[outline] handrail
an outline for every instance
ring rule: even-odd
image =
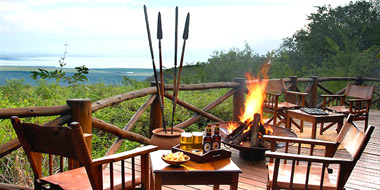
[[[131,130],[144,111],[149,107],[153,108],[159,105],[154,103],[156,98],[156,88],[152,87],[142,89],[133,91],[102,99],[91,103],[91,111],[93,112],[106,107],[118,104],[125,101],[149,95],[151,96],[140,108],[125,126],[123,130],[114,125],[95,118],[91,118],[92,127],[94,127],[114,135],[118,137],[114,144],[106,154],[112,154],[117,151],[124,139],[128,139],[134,141],[145,144],[151,144],[151,139],[138,134],[132,133]],[[244,79],[236,79],[232,82],[219,82],[196,84],[180,84],[180,91],[204,90],[211,89],[229,88],[232,89],[202,109],[191,104],[179,99],[177,103],[187,109],[196,113],[194,116],[183,122],[176,125],[175,127],[182,128],[189,126],[199,120],[202,116],[215,121],[221,121],[221,119],[208,112],[232,96],[234,97],[233,104],[233,119],[235,119],[235,113],[239,113],[244,106],[242,100],[244,101],[244,94],[247,93],[246,84],[251,82]],[[363,84],[367,81],[376,82],[380,82],[380,78],[360,77],[326,77],[320,78],[316,77],[304,78],[298,78],[294,76],[282,79],[286,84],[287,90],[301,91],[297,85],[300,83],[308,83],[307,87],[303,91],[309,94],[309,100],[306,105],[319,107],[321,103],[317,104],[317,88],[329,94],[333,94],[333,92],[324,87],[321,83],[331,81],[353,81],[357,84]],[[14,115],[21,117],[59,116],[61,116],[44,125],[62,125],[71,121],[73,111],[71,105],[67,105],[35,107],[13,108],[0,109],[0,119],[7,119]],[[20,147],[17,137],[0,146],[0,158],[14,151]],[[161,121],[155,117],[161,114],[151,111],[151,119],[150,124],[154,121]],[[167,92],[173,90],[173,85],[167,83],[164,87]],[[374,91],[378,98],[372,101],[374,103],[380,101],[380,92]],[[165,92],[165,97],[172,100],[172,94]],[[344,88],[335,93],[338,94],[344,92]],[[5,187],[0,184],[0,188]],[[268,79],[271,80],[279,80],[277,79]]]
[[[196,84],[183,84],[179,86],[181,91],[201,90],[223,88],[231,88],[232,90],[204,108],[198,108],[190,104],[183,101],[179,101],[180,105],[184,106],[184,107],[197,113],[196,115],[184,122],[176,125],[175,127],[183,128],[195,122],[203,116],[216,121],[221,120],[217,117],[207,112],[224,101],[232,95],[236,94],[241,83],[235,81],[233,82],[219,82]],[[62,115],[48,124],[63,124],[69,122],[71,118],[70,105],[60,105],[58,106],[29,107],[19,108],[8,108],[0,109],[0,119],[7,119],[14,115],[21,117],[32,117]],[[316,78],[318,77],[304,78],[291,77],[282,79],[288,84],[287,88],[297,89],[297,83],[310,83],[305,90],[310,96],[316,96],[316,88],[318,87],[324,91],[327,90],[320,84],[311,84],[315,82],[340,81],[355,81],[358,83],[362,83],[366,81],[380,82],[380,78],[362,77],[330,77]],[[157,93],[155,87],[149,87],[143,89],[124,93],[112,97],[108,97],[101,100],[96,101],[92,103],[92,113],[100,109],[133,99]],[[20,146],[14,138],[11,142],[1,145],[0,146],[0,158]],[[137,135],[130,135],[130,131],[129,133],[114,130],[113,133],[120,138],[131,138],[131,140],[136,140],[143,143],[149,142],[149,139],[145,137],[143,138]],[[109,126],[105,122],[100,125],[100,121],[96,120],[95,126],[101,128],[104,130],[113,130],[109,128],[103,126]],[[173,90],[173,85],[165,85],[165,90]],[[166,93],[166,96],[170,99],[171,95],[172,94]],[[380,101],[380,97],[372,101],[375,102]],[[375,91],[376,95],[380,96],[379,92]],[[313,105],[310,101],[308,105]],[[331,91],[327,91],[327,93],[332,93]],[[279,80],[277,79],[269,79],[272,80]],[[234,107],[240,105],[233,105]],[[135,120],[139,118],[132,118]],[[133,125],[128,129],[130,130]],[[313,100],[311,97],[309,100]],[[314,105],[318,105],[315,102]]]

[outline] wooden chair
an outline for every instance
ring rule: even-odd
[[[289,109],[296,109],[305,106],[305,98],[307,93],[298,92],[292,91],[286,91],[285,85],[282,79],[277,80],[268,80],[267,86],[265,91],[266,93],[266,98],[264,101],[263,112],[272,114],[273,115],[266,123],[270,124],[273,120],[273,125],[280,125],[281,123],[285,123],[286,119],[286,111]],[[281,96],[284,95],[284,101],[281,101]],[[280,119],[279,123],[276,119]]]
[[[343,189],[351,173],[369,141],[374,128],[373,126],[369,127],[365,133],[361,132],[352,121],[353,117],[354,116],[350,115],[339,134],[335,142],[331,142],[319,140],[309,139],[293,138],[270,136],[264,136],[264,139],[271,142],[271,151],[266,151],[266,157],[270,158],[268,165],[268,174],[267,189],[339,189],[339,190]],[[334,164],[339,165],[337,176],[336,183],[331,183],[329,180],[328,171],[327,167]],[[333,156],[341,144],[349,154],[351,158],[337,158]],[[275,143],[279,141],[286,142],[285,153],[274,152]],[[324,147],[324,156],[313,156],[315,144]],[[299,145],[297,154],[288,153],[288,147],[289,143],[295,143]],[[308,144],[311,146],[310,151],[310,155],[301,155],[301,144]],[[288,165],[287,160],[292,163]],[[279,162],[284,159],[284,163]]]
[[[90,152],[85,141],[85,137],[90,135],[84,135],[78,122],[72,122],[69,127],[55,126],[41,126],[29,123],[21,123],[18,117],[14,116],[11,119],[14,129],[31,165],[34,174],[35,184],[35,189],[93,189],[97,190],[104,189],[134,189],[136,184],[142,184],[143,188],[149,188],[148,167],[148,157],[150,152],[157,150],[156,146],[149,145],[124,152],[92,160]],[[61,173],[51,175],[52,172],[50,167],[50,176],[43,177],[43,173],[41,164],[42,160],[42,153],[63,156],[79,162],[83,167],[63,172],[63,159],[61,159]],[[134,158],[141,155],[141,176],[135,175]],[[132,171],[128,173],[124,171],[124,159],[132,158]],[[121,160],[121,171],[113,171],[113,163]],[[108,169],[102,169],[102,164],[110,164]]]
[[[370,86],[356,85],[349,83],[347,86],[343,95],[322,95],[323,99],[323,108],[326,108],[334,112],[341,113],[346,115],[351,114],[353,115],[353,121],[360,120],[365,120],[365,129],[367,128],[368,124],[369,111],[371,106],[371,103],[374,91],[374,85]],[[346,107],[344,104],[346,99],[349,103],[349,107]],[[354,99],[347,99],[352,97]]]

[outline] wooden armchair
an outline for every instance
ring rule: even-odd
[[[365,120],[365,129],[367,128],[368,124],[369,111],[371,106],[371,103],[374,91],[374,86],[353,85],[350,82],[347,86],[343,95],[322,95],[323,99],[323,107],[335,112],[344,114],[347,116],[352,113],[354,121],[359,120]],[[346,107],[344,104],[346,99],[349,103],[349,107]],[[354,99],[347,99],[351,97]]]
[[[157,150],[156,146],[149,145],[124,152],[92,160],[90,152],[85,141],[85,137],[90,135],[84,135],[78,122],[72,122],[69,127],[55,126],[41,126],[29,123],[21,123],[18,117],[14,116],[11,119],[13,126],[30,163],[34,174],[35,182],[35,189],[93,189],[97,190],[104,189],[134,189],[136,184],[142,184],[143,188],[149,188],[148,175],[148,157],[150,152]],[[61,156],[60,171],[62,172],[52,175],[51,162],[50,165],[50,176],[43,177],[41,164],[42,160],[42,153]],[[62,157],[66,157],[79,162],[83,167],[63,172],[63,161]],[[141,155],[141,176],[135,174],[134,158]],[[124,159],[132,158],[132,171],[127,173],[124,166]],[[113,163],[121,160],[121,169],[113,171],[114,164]],[[108,169],[102,169],[102,164],[110,164]]]
[[[289,109],[296,109],[305,106],[305,98],[307,93],[298,92],[292,91],[286,91],[285,85],[282,79],[277,80],[268,80],[267,86],[265,92],[266,90],[266,98],[264,101],[263,112],[272,114],[273,116],[265,123],[269,123],[273,121],[273,125],[280,125],[281,123],[285,123],[286,119],[286,111]],[[281,95],[284,95],[284,101],[281,101]],[[279,123],[276,119],[280,119]]]
[[[268,174],[267,189],[339,189],[339,190],[343,189],[351,173],[364,150],[369,140],[374,129],[373,125],[364,133],[359,130],[352,121],[353,117],[354,116],[350,115],[338,136],[335,142],[331,142],[312,139],[291,138],[271,136],[264,136],[264,139],[271,142],[271,151],[266,151],[266,156],[270,158],[268,165]],[[328,171],[327,167],[334,164],[339,165],[337,178],[335,184],[329,181]],[[333,156],[337,150],[339,145],[343,146],[349,154],[351,158],[337,158]],[[286,142],[285,153],[274,152],[275,142],[279,141]],[[323,156],[313,156],[315,144],[325,147]],[[311,146],[310,151],[310,155],[301,155],[301,144],[308,144]],[[294,143],[298,144],[298,152],[295,154],[288,153],[288,147],[289,143]],[[279,162],[284,159],[284,163]],[[292,162],[289,164],[286,162],[288,161]]]

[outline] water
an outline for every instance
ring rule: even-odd
[[[106,68],[104,69],[90,69],[89,74],[85,75],[89,80],[86,82],[79,82],[86,84],[91,84],[100,82],[106,84],[120,84],[124,76],[134,79],[138,81],[144,81],[148,77],[153,75],[153,69],[146,69],[124,68]],[[32,79],[30,70],[32,70],[30,66],[29,69],[25,69],[25,67],[9,67],[6,69],[0,66],[0,85],[3,85],[7,83],[7,80],[19,79],[23,79],[25,84],[29,84],[34,86],[38,85],[38,81]],[[72,76],[76,71],[71,69],[66,71],[65,71],[67,76]],[[54,82],[55,80],[51,78],[50,82]],[[58,69],[57,67],[52,70]]]

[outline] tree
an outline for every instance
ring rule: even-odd
[[[380,65],[379,61],[376,57],[380,46],[380,17],[379,0],[375,1],[363,1],[351,2],[345,6],[339,6],[335,8],[328,6],[317,7],[318,9],[316,13],[312,13],[308,17],[309,24],[304,28],[298,31],[291,37],[284,40],[276,55],[273,68],[281,68],[282,65],[292,70],[292,73],[298,76],[318,75],[319,76],[327,75],[358,76],[358,75],[375,76],[378,72]]]

